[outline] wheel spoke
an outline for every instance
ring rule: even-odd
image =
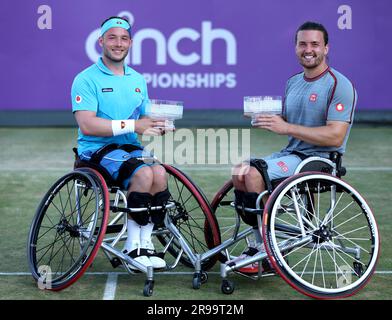
[[[102,227],[109,209],[108,192],[103,179],[90,172],[86,173],[75,171],[64,176],[57,181],[46,194],[38,209],[31,227],[29,239],[29,265],[36,279],[41,276],[37,271],[42,264],[50,267],[50,271],[53,276],[51,281],[52,289],[58,288],[62,289],[72,283],[72,279],[76,276],[83,265],[91,262],[93,258],[92,254],[96,254],[98,236],[101,235],[99,239],[103,239]]]
[[[339,297],[354,293],[362,287],[364,282],[369,276],[369,268],[373,273],[379,248],[377,229],[371,212],[366,203],[353,188],[341,180],[326,174],[305,173],[286,179],[279,187],[279,191],[274,192],[268,202],[267,215],[267,240],[274,258],[277,262],[276,267],[285,275],[284,279],[295,288],[312,296],[325,297]],[[298,219],[302,219],[305,230],[305,234],[310,240],[306,243],[301,242],[302,235]],[[289,206],[296,201],[297,211],[301,213],[297,219]],[[355,274],[355,280],[350,278]],[[313,229],[314,224],[318,227]]]

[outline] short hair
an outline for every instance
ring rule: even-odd
[[[328,33],[325,27],[321,24],[317,22],[308,21],[304,23],[297,29],[295,36],[295,43],[297,43],[297,39],[298,33],[299,31],[310,30],[314,30],[321,31],[323,34],[324,41],[325,45],[327,45],[329,40]]]

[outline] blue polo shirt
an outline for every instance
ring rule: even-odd
[[[71,91],[72,105],[72,111],[74,112],[83,110],[96,112],[97,117],[112,120],[139,119],[140,116],[145,114],[145,110],[148,99],[148,95],[146,82],[143,76],[128,66],[124,64],[124,76],[114,75],[112,71],[105,66],[101,57],[97,63],[92,65],[81,72],[76,76],[73,82]],[[107,137],[89,136],[83,134],[79,128],[78,133],[78,150],[79,154],[85,151],[94,151],[105,145],[112,143],[141,145],[137,138],[137,134],[133,133],[116,136]]]
[[[324,157],[328,157],[329,152],[333,151],[337,151],[343,154],[345,151],[347,141],[353,121],[354,111],[356,106],[357,98],[356,90],[348,78],[333,68],[327,68],[322,74],[315,78],[310,79],[306,78],[303,72],[293,76],[288,81],[286,87],[285,98],[283,106],[283,117],[290,123],[296,124],[308,127],[314,127],[325,126],[328,121],[339,121],[346,122],[350,124],[343,143],[340,147],[330,147],[313,145],[293,137],[289,136],[288,145],[281,151],[288,152],[297,151],[309,156],[316,155]]]

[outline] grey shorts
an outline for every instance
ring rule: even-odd
[[[266,161],[268,165],[268,175],[271,180],[288,177],[293,175],[297,167],[303,160],[297,155],[286,152],[277,152],[265,157],[261,158]]]

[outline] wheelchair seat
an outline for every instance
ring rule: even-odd
[[[346,174],[346,168],[342,166],[342,157],[343,155],[335,151],[330,153],[329,159],[316,156],[311,156],[303,159],[297,168],[294,174],[305,172],[314,171],[331,174],[331,175],[335,175],[340,178]],[[272,189],[274,189],[282,182],[287,179],[286,178],[281,178],[270,180]]]
[[[99,165],[86,161],[81,160],[78,154],[77,149],[78,148],[73,148],[73,151],[75,155],[74,168],[74,169],[85,168],[87,167],[95,170],[99,172],[103,177],[109,189],[110,188],[114,188],[123,189],[112,177],[107,170],[103,167]]]

